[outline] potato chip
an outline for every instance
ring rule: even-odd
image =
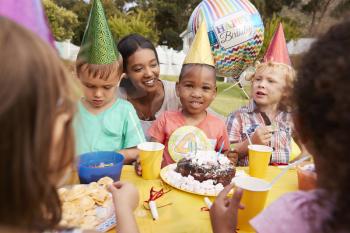
[[[98,222],[84,222],[80,224],[80,228],[86,230],[91,229],[95,229],[95,228],[98,224]]]
[[[102,205],[110,195],[109,192],[108,192],[104,189],[99,189],[97,190],[93,191],[95,192],[90,192],[89,196],[93,198],[94,201],[100,205]]]
[[[100,187],[98,183],[97,182],[93,182],[89,184],[88,187],[89,190],[98,189]]]
[[[113,205],[113,203],[112,199],[108,198],[107,199],[102,205],[102,206],[107,208],[109,206]]]
[[[75,199],[70,202],[72,205],[73,206],[75,206],[72,208],[76,208],[80,206],[81,202],[81,198],[84,198],[82,197],[77,199]]]
[[[58,194],[61,201],[61,202],[65,201],[67,193],[68,193],[68,190],[65,188],[62,188],[58,189]]]
[[[65,188],[60,188],[59,190],[58,188],[58,194],[61,196],[63,196],[69,191]]]
[[[83,218],[85,212],[82,209],[78,208],[72,208],[74,209],[69,209],[64,212],[63,211],[62,218],[65,220],[69,222],[70,225],[73,221],[77,221]],[[72,225],[76,225],[75,223]]]
[[[82,221],[80,225],[82,229],[94,229],[98,224],[99,223],[97,217],[95,216],[89,215],[91,216],[85,216]]]
[[[75,185],[69,192],[65,194],[65,198],[64,201],[72,201],[81,197],[85,195],[87,191],[87,187],[83,185]]]
[[[63,226],[67,226],[68,224],[68,222],[66,220],[62,219],[59,224],[59,225]]]
[[[96,222],[97,221],[97,217],[95,216],[86,216],[83,221],[83,223],[90,222]]]
[[[75,219],[71,219],[68,224],[69,226],[74,227],[79,227],[81,225],[82,221],[80,220],[83,218],[73,218]]]
[[[93,208],[95,204],[95,202],[91,197],[87,196],[82,196],[84,197],[80,198],[80,207],[84,210],[89,210]]]
[[[64,202],[63,201],[62,206],[63,211],[76,208],[76,205],[71,202]]]
[[[114,180],[109,177],[104,177],[100,179],[99,179],[97,183],[100,185],[104,186],[105,188],[112,184],[113,184]]]
[[[86,211],[85,212],[85,216],[96,216],[96,209],[94,208]]]

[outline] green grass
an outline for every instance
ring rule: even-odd
[[[247,98],[241,89],[237,86],[232,86],[235,84],[233,83],[226,83],[219,81],[217,81],[217,95],[211,105],[211,108],[218,113],[224,116],[226,116],[231,112],[236,110],[242,106],[248,103],[248,99]],[[178,77],[176,76],[161,76],[161,80],[162,79],[170,81],[177,81]],[[245,85],[244,90],[249,94],[250,92],[250,87]]]
[[[248,99],[247,98],[241,89],[237,86],[232,86],[235,84],[231,83],[217,82],[217,95],[213,102],[212,101],[211,107],[213,110],[222,115],[226,116],[231,112],[236,110],[242,106],[248,103]],[[249,95],[249,87],[244,87],[244,89]]]

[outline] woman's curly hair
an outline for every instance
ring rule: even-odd
[[[320,200],[320,205],[323,206],[324,202],[332,200],[332,209],[327,211],[331,211],[329,218],[324,221],[322,227],[322,232],[341,232],[350,230],[350,197],[349,193],[350,187],[350,158],[349,154],[350,132],[350,20],[341,24],[334,26],[314,43],[310,50],[305,56],[299,71],[297,80],[295,84],[294,99],[297,107],[296,111],[300,120],[301,130],[301,135],[307,136],[312,144],[315,152],[315,160],[318,176],[318,186],[327,191],[328,195]]]

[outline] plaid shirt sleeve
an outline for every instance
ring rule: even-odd
[[[237,143],[242,141],[241,133],[242,131],[242,124],[241,115],[239,111],[237,111],[232,113],[227,117],[226,124],[228,134],[230,143]]]

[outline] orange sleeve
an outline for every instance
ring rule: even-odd
[[[166,112],[164,112],[156,119],[148,130],[148,135],[149,133],[150,137],[155,139],[156,141],[161,143],[164,144],[165,140],[165,134],[166,116]]]

